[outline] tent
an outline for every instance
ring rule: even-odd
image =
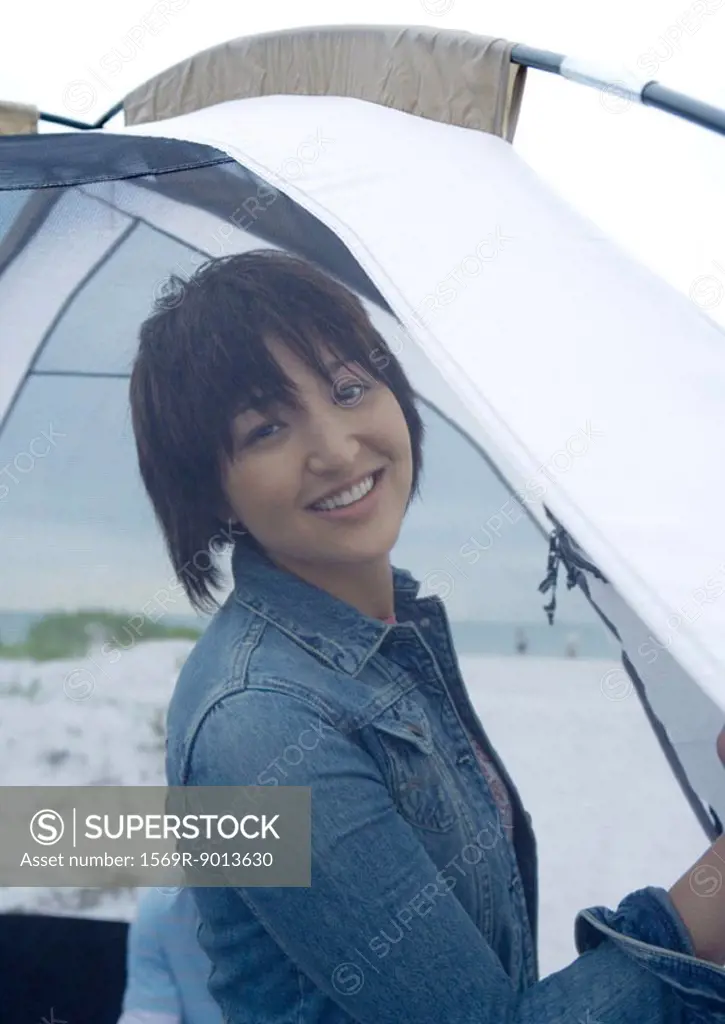
[[[158,535],[136,476],[127,410],[127,381],[139,324],[173,272],[187,277],[207,258],[272,245],[309,257],[356,291],[410,376],[443,448],[455,437],[464,452],[443,499],[427,491],[402,547],[424,588],[480,620],[513,590],[557,623],[574,593],[619,652],[622,667],[604,674],[600,690],[613,701],[635,691],[673,771],[706,835],[714,839],[725,816],[725,782],[714,746],[725,715],[725,571],[720,518],[725,353],[722,331],[700,308],[624,254],[600,228],[578,215],[540,180],[512,145],[529,66],[621,93],[725,133],[725,114],[658,85],[613,82],[591,67],[500,40],[426,29],[358,27],[291,31],[230,42],[172,67],[124,98],[125,127],[112,132],[70,121],[71,134],[12,134],[0,140],[0,555],[13,591],[0,604],[17,609],[76,607],[130,607],[151,619],[150,598],[170,586]],[[461,518],[444,530],[441,521],[463,486],[482,479]],[[112,684],[103,664],[89,684],[99,693]],[[498,593],[482,594],[493,574],[501,585]]]

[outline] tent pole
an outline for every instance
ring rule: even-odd
[[[123,109],[123,101],[119,101],[94,123],[87,123],[78,121],[74,119],[41,111],[38,113],[39,120],[79,130],[96,130],[101,128],[113,117]]]
[[[693,123],[721,134],[725,135],[725,110],[716,107],[670,89],[655,81],[646,83],[642,91],[642,103],[683,118]]]
[[[46,122],[80,130],[86,130],[92,128],[92,125],[59,115],[56,115],[40,111],[38,115],[38,119]]]
[[[639,81],[628,70],[614,66],[606,67],[594,61],[565,57],[567,56],[518,44],[513,47],[511,54],[512,63],[554,74],[600,90],[615,97],[653,107],[720,134],[725,134],[725,110],[669,88],[656,81]]]

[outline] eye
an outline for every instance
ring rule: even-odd
[[[247,436],[245,440],[245,444],[250,444],[256,441],[262,440],[275,435],[271,432],[277,427],[281,427],[281,424],[274,422],[270,422],[253,429]]]
[[[365,384],[356,377],[349,375],[336,379],[333,389],[335,401],[339,404],[348,407],[352,407],[359,404],[364,397],[365,393],[371,390],[370,386]]]

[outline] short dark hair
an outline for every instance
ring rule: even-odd
[[[276,337],[313,369],[334,384],[320,358],[319,339],[346,365],[361,364],[363,371],[390,388],[401,407],[410,435],[414,471],[409,504],[419,489],[424,429],[411,385],[400,364],[370,320],[358,297],[308,261],[277,250],[257,250],[209,260],[187,280],[172,274],[140,330],[140,343],[131,374],[130,403],[139,468],[175,571],[193,607],[204,612],[218,604],[211,590],[222,586],[222,575],[212,556],[234,540],[234,524],[221,522],[218,513],[223,501],[220,466],[221,451],[232,454],[231,423],[239,407],[263,408],[270,403],[293,401],[294,386],[270,354],[265,340]],[[256,545],[254,538],[245,535],[242,543]]]

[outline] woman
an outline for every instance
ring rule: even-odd
[[[390,553],[420,481],[423,429],[408,379],[354,296],[303,261],[268,250],[227,257],[202,267],[189,282],[173,281],[169,295],[143,326],[131,384],[131,405],[140,469],[178,575],[194,605],[207,607],[221,578],[212,560],[225,536],[232,540],[234,588],[183,667],[168,715],[167,773],[169,785],[290,785],[312,789],[312,885],[307,888],[195,888],[202,924],[198,938],[214,964],[209,987],[229,1022],[476,1024],[575,1024],[666,1024],[725,1020],[725,941],[725,894],[703,898],[690,883],[695,872],[725,856],[722,839],[668,891],[652,887],[626,896],[616,912],[597,907],[577,919],[578,960],[539,982],[535,946],[537,904],[535,839],[517,791],[485,735],[462,682],[444,608],[437,598],[418,599],[415,579],[390,565]]]

